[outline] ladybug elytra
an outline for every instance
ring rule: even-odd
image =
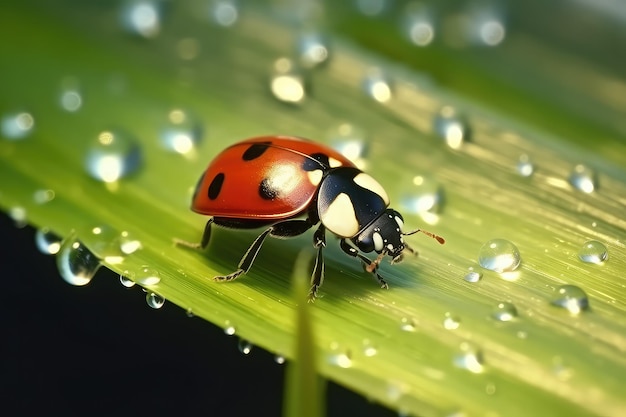
[[[237,229],[266,228],[253,242],[239,263],[238,269],[228,275],[213,277],[218,281],[230,281],[249,271],[266,237],[288,238],[300,235],[319,223],[312,239],[317,252],[308,300],[314,300],[324,278],[324,263],[322,251],[326,244],[325,233],[329,231],[340,238],[340,247],[345,253],[362,261],[367,271],[373,274],[383,288],[388,288],[387,282],[377,273],[379,263],[387,255],[391,257],[391,264],[402,261],[404,251],[415,253],[402,237],[421,231],[443,243],[443,238],[420,229],[406,233],[402,232],[403,219],[400,213],[388,207],[389,199],[383,187],[370,176],[360,170],[342,154],[328,147],[300,138],[285,136],[265,136],[245,140],[228,147],[213,160],[201,177],[195,189],[191,209],[197,213],[212,216],[207,222],[200,244],[186,244],[201,249],[208,245],[212,225]],[[362,253],[378,253],[376,260],[371,260]]]

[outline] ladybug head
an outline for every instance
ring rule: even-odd
[[[375,251],[379,256],[374,263],[376,266],[386,254],[392,258],[391,263],[397,263],[402,261],[405,249],[414,254],[414,250],[404,242],[403,236],[409,235],[420,232],[434,238],[442,245],[446,241],[441,237],[426,231],[418,229],[408,232],[402,232],[403,218],[400,213],[392,209],[387,209],[376,219],[351,240],[363,252],[367,253]]]

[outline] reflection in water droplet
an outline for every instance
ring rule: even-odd
[[[9,217],[13,220],[17,228],[24,228],[27,224],[27,212],[25,208],[21,206],[14,206],[9,209],[8,213]]]
[[[295,104],[303,101],[306,93],[304,75],[294,64],[289,58],[279,58],[274,64],[272,77],[270,83],[270,88],[275,98],[281,101]]]
[[[91,145],[87,152],[86,159],[86,171],[95,179],[108,183],[112,183],[134,172],[139,168],[141,161],[141,150],[135,139],[127,134],[117,130],[106,130],[99,134],[96,141]]]
[[[387,8],[388,4],[388,0],[356,0],[356,4],[359,11],[363,14],[369,16],[375,16],[380,14]]]
[[[509,302],[499,302],[492,313],[492,317],[496,320],[506,322],[514,320],[518,314],[515,305]]]
[[[51,201],[55,198],[55,194],[54,190],[48,189],[39,189],[41,190],[36,190],[33,195],[33,201],[37,204],[45,204]]]
[[[458,149],[462,146],[464,142],[469,140],[470,132],[469,125],[463,116],[459,114],[457,110],[450,106],[444,106],[436,115],[434,118],[433,125],[434,132],[445,141],[448,146],[453,149]]]
[[[421,47],[429,45],[434,39],[435,31],[432,14],[429,7],[422,3],[410,3],[404,15],[405,16],[404,21],[405,31],[409,40],[414,44]]]
[[[120,234],[119,241],[119,245],[122,252],[126,255],[132,254],[138,250],[141,249],[142,245],[140,241],[136,239],[132,238],[128,231],[124,231]]]
[[[584,165],[580,164],[575,166],[569,178],[570,184],[576,189],[585,193],[590,193],[594,192],[597,188],[597,184],[595,172],[589,168]]]
[[[5,139],[12,140],[18,140],[26,138],[32,131],[34,127],[34,118],[31,113],[25,112],[12,112],[3,116],[0,122],[0,132]]]
[[[413,332],[416,331],[416,326],[417,324],[414,319],[405,317],[404,316],[401,320],[401,327],[400,325],[401,330],[409,332]]]
[[[169,112],[166,125],[161,129],[160,136],[161,142],[166,149],[181,154],[186,154],[196,148],[201,139],[202,133],[202,128],[198,121],[189,115],[189,113],[179,109],[174,109]]]
[[[160,1],[141,0],[127,0],[123,5],[121,11],[121,18],[123,27],[130,33],[146,38],[154,38],[159,34],[161,27],[162,12]]]
[[[392,97],[392,87],[390,82],[384,73],[379,68],[374,68],[369,70],[363,82],[363,86],[365,93],[380,103],[387,103]]]
[[[120,275],[119,280],[120,278],[120,282],[124,287],[129,288],[135,286],[135,282],[129,278],[123,275]]]
[[[237,2],[233,0],[212,0],[210,3],[210,15],[213,21],[219,25],[225,27],[229,27],[233,25],[237,22],[239,15],[238,7],[237,6]]]
[[[328,136],[328,140],[332,148],[338,151],[357,165],[361,169],[365,169],[366,165],[366,159],[369,149],[367,142],[365,139],[365,132],[362,130],[349,123],[343,123],[330,130]]]
[[[239,339],[238,344],[238,350],[242,353],[246,355],[248,355],[251,351],[253,347],[253,345],[248,341],[244,339]]]
[[[479,252],[478,262],[483,268],[494,271],[499,273],[513,271],[520,265],[521,259],[520,253],[516,246],[510,241],[503,239],[494,239],[485,243],[481,248]]]
[[[557,289],[557,296],[552,301],[552,305],[554,305],[565,309],[574,315],[580,314],[583,310],[587,310],[589,307],[589,301],[586,293],[579,287],[572,285],[563,285]]]
[[[235,326],[230,323],[231,322],[227,320],[225,324],[224,331],[225,334],[230,336],[235,335],[236,331],[236,330]]]
[[[94,237],[91,247],[93,253],[105,262],[111,264],[118,264],[123,262],[124,256],[120,248],[119,241],[120,235],[112,228],[103,224],[103,226],[95,226],[91,231]]]
[[[461,321],[459,317],[448,312],[445,315],[444,322],[443,320],[443,325],[446,330],[455,330],[459,328]]]
[[[530,159],[529,155],[524,154],[519,157],[518,162],[516,168],[518,173],[522,176],[527,177],[531,176],[534,172],[534,165]]]
[[[400,201],[400,206],[404,212],[407,212],[420,215],[425,222],[429,224],[436,224],[439,220],[438,214],[442,207],[444,196],[443,189],[437,181],[430,177],[418,175],[413,177],[411,185],[402,188],[407,194],[402,195]]]
[[[608,249],[602,242],[591,240],[584,243],[578,255],[580,260],[587,263],[601,264],[608,259]]]
[[[154,309],[159,309],[163,306],[165,302],[165,298],[153,292],[147,292],[146,297],[146,302],[148,306]]]
[[[464,276],[464,280],[468,282],[473,283],[480,281],[482,279],[482,275],[481,273],[476,271],[470,270]]]
[[[484,361],[482,352],[477,348],[466,342],[463,342],[460,347],[460,351],[454,358],[454,365],[460,368],[465,369],[473,373],[482,373],[484,369]]]
[[[57,263],[57,267],[62,278],[71,285],[82,286],[89,283],[101,265],[99,259],[83,244],[75,238],[72,234],[62,244],[56,259]]]
[[[297,41],[297,53],[301,65],[305,68],[313,68],[326,62],[329,57],[329,52],[328,39],[320,33],[314,32],[305,32],[300,35]]]
[[[148,266],[143,265],[140,269],[135,280],[138,283],[144,285],[154,285],[158,284],[161,280],[160,275],[158,271]]]
[[[58,253],[60,249],[62,240],[61,237],[50,231],[50,229],[46,227],[37,230],[35,236],[35,240],[36,246],[41,253],[48,255],[53,255]]]
[[[274,356],[274,360],[277,364],[281,365],[285,363],[286,360],[284,356],[278,354]]]

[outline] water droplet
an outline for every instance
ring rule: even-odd
[[[158,271],[148,266],[143,265],[140,269],[137,275],[136,282],[142,285],[154,285],[158,284],[161,280],[160,275]]]
[[[154,38],[159,34],[161,27],[162,13],[160,1],[138,0],[127,0],[123,5],[121,11],[121,18],[123,27],[130,33],[146,38]]]
[[[165,298],[153,292],[147,292],[146,297],[146,302],[148,306],[154,309],[159,309],[163,306],[165,302]]]
[[[16,228],[24,228],[27,224],[27,212],[25,208],[21,206],[14,206],[9,209],[7,215],[14,221]]]
[[[230,336],[235,335],[236,331],[236,330],[235,326],[230,323],[231,322],[227,320],[225,324],[224,331],[225,334]]]
[[[18,140],[26,138],[32,131],[34,127],[34,118],[31,113],[22,111],[17,111],[6,114],[2,118],[0,124],[0,130],[5,139],[12,140]]]
[[[363,14],[369,16],[375,16],[380,14],[387,8],[388,4],[388,0],[356,0],[356,5],[359,11]]]
[[[240,338],[238,342],[238,348],[240,352],[246,355],[248,355],[251,351],[253,347],[253,346],[249,341]]]
[[[503,42],[506,36],[506,28],[502,13],[498,8],[492,5],[489,7],[482,6],[472,10],[469,16],[468,35],[470,42],[479,45],[491,47],[497,46]]]
[[[369,70],[363,82],[363,86],[365,93],[380,103],[387,103],[392,97],[392,88],[391,83],[383,72],[377,68]]]
[[[594,171],[584,165],[580,164],[575,166],[569,178],[570,184],[576,189],[585,193],[591,193],[595,191],[597,187],[596,175]]]
[[[602,242],[591,240],[584,243],[578,255],[580,260],[587,263],[601,264],[608,259],[608,249]]]
[[[401,320],[401,324],[400,326],[401,330],[409,332],[413,332],[417,330],[416,329],[417,324],[415,320],[411,318],[403,317]]]
[[[478,262],[483,268],[494,271],[499,273],[513,271],[520,265],[521,259],[520,253],[516,246],[510,241],[503,239],[494,239],[485,243],[481,248],[479,252]]]
[[[62,278],[71,285],[82,286],[89,283],[101,265],[99,259],[83,244],[71,234],[62,244],[57,256],[57,267]]]
[[[123,231],[120,235],[119,240],[119,245],[121,250],[123,254],[129,255],[135,252],[140,249],[141,249],[142,245],[140,241],[132,237],[127,231]]]
[[[270,83],[270,88],[275,98],[283,102],[295,104],[302,102],[306,94],[304,74],[299,70],[289,58],[279,58],[274,62],[273,71]]]
[[[473,373],[482,373],[484,369],[484,361],[482,352],[474,346],[464,341],[460,346],[460,351],[454,358],[454,365],[460,368],[465,369]]]
[[[483,275],[479,272],[471,270],[469,270],[464,276],[464,280],[471,283],[475,283],[481,280]]]
[[[366,158],[369,151],[369,148],[365,139],[365,132],[362,130],[349,123],[342,123],[331,130],[328,135],[329,142],[332,148],[336,150],[356,164],[360,169],[364,169],[366,166]]]
[[[67,77],[62,81],[61,86],[61,91],[59,97],[59,103],[62,109],[69,112],[76,112],[81,108],[83,104],[83,100],[81,92],[80,92],[78,80],[73,77]]]
[[[119,280],[120,278],[120,282],[124,287],[129,288],[130,288],[136,285],[134,281],[128,277],[124,276],[125,275],[120,275]]]
[[[506,322],[511,321],[517,318],[518,313],[515,305],[509,302],[499,302],[492,313],[492,317],[496,320]]]
[[[124,256],[120,248],[119,240],[120,236],[113,228],[104,225],[102,226],[97,226],[91,229],[91,232],[94,238],[91,247],[92,252],[106,263],[113,264],[118,264],[123,262]]]
[[[529,156],[524,154],[519,157],[516,167],[518,173],[522,176],[526,177],[530,177],[534,172],[535,167],[531,160]]]
[[[470,129],[468,124],[464,117],[454,108],[450,106],[444,106],[437,114],[434,119],[433,126],[434,132],[445,141],[448,146],[453,149],[458,149],[462,146],[464,142],[469,140],[470,133]]]
[[[55,198],[55,194],[54,190],[48,189],[39,189],[41,190],[36,190],[33,195],[33,199],[36,204],[45,204],[51,201]]]
[[[195,315],[193,311],[192,307],[188,307],[185,312],[186,316],[190,318],[195,317]]]
[[[274,360],[277,364],[281,365],[285,363],[286,360],[284,356],[278,354],[274,356]]]
[[[421,47],[427,46],[434,40],[435,32],[432,13],[429,7],[422,3],[410,3],[404,15],[404,20],[405,32],[409,40],[414,44]]]
[[[363,342],[363,354],[367,357],[371,357],[375,356],[378,352],[378,350],[376,346],[372,341],[368,339],[364,339]]]
[[[299,61],[303,68],[313,68],[319,66],[327,61],[329,57],[329,53],[328,38],[317,32],[305,32],[300,35],[297,41],[297,54],[299,57]]]
[[[402,195],[400,201],[400,206],[404,211],[420,215],[425,222],[429,224],[436,224],[439,219],[438,214],[443,204],[444,195],[442,186],[437,181],[430,177],[418,175],[413,178],[410,185],[402,188],[407,194]]]
[[[348,350],[344,352],[336,352],[331,355],[329,361],[332,364],[344,369],[352,367],[352,353]]]
[[[106,130],[99,134],[96,141],[92,144],[88,150],[86,158],[86,169],[90,176],[100,181],[108,183],[112,183],[136,171],[139,167],[141,163],[141,153],[140,148],[135,139],[127,134],[117,130]]]
[[[219,25],[225,27],[229,27],[235,24],[238,19],[239,15],[238,7],[236,2],[232,0],[213,0],[210,4],[210,15],[213,21]]]
[[[459,317],[448,312],[445,315],[444,322],[443,320],[443,325],[446,330],[455,330],[459,328],[461,321]]]
[[[37,230],[35,236],[35,240],[36,246],[41,253],[48,255],[53,255],[58,253],[61,247],[61,243],[62,241],[61,237],[50,231],[50,229],[46,227]]]
[[[181,154],[186,154],[196,148],[201,139],[202,133],[202,128],[199,122],[187,112],[180,109],[173,109],[168,114],[168,122],[161,130],[160,134],[161,142],[167,150]]]
[[[556,297],[551,304],[568,310],[571,314],[576,315],[580,314],[583,310],[587,310],[589,307],[589,301],[586,293],[579,287],[572,285],[564,285],[558,288]]]

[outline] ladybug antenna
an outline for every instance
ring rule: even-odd
[[[419,229],[417,229],[412,231],[404,233],[400,233],[405,236],[406,236],[414,234],[420,232],[428,236],[437,240],[440,244],[444,244],[446,240],[442,237],[431,232],[425,230]]]

